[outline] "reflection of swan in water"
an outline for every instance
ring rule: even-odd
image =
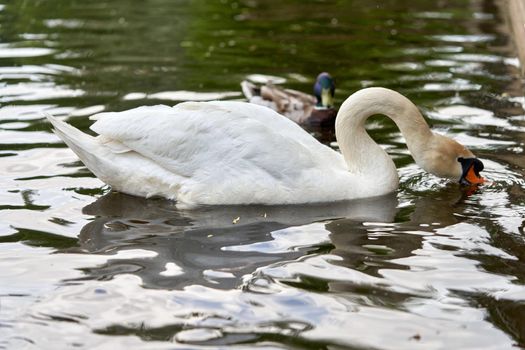
[[[409,208],[397,209],[397,199],[394,195],[335,204],[302,206],[242,206],[204,207],[197,210],[186,211],[177,209],[172,201],[160,199],[147,199],[111,192],[84,208],[84,213],[98,217],[82,229],[79,240],[82,249],[89,252],[111,253],[116,251],[130,249],[142,249],[155,252],[157,256],[153,258],[110,259],[106,266],[90,270],[88,274],[101,278],[127,272],[135,273],[143,279],[146,286],[157,288],[180,288],[190,284],[213,285],[224,289],[239,286],[241,277],[254,271],[259,267],[304,256],[307,249],[272,250],[271,244],[276,238],[272,233],[281,230],[287,236],[286,228],[297,227],[301,232],[295,246],[310,246],[311,251],[317,249],[311,241],[305,242],[315,229],[327,230],[326,241],[318,243],[332,245],[330,253],[344,258],[338,264],[354,269],[364,268],[367,274],[377,275],[377,270],[392,265],[389,260],[411,256],[414,250],[421,248],[422,236],[403,232],[410,231],[420,231],[432,234],[436,228],[453,225],[459,221],[455,214],[462,211],[464,194],[458,192],[456,186],[448,186],[431,197],[419,197]],[[388,251],[385,255],[373,253],[377,247],[386,247]],[[336,287],[337,283],[331,283],[331,289],[345,289],[344,284]],[[323,221],[328,223],[313,227],[307,224]],[[396,230],[395,234],[381,235],[391,229]],[[171,264],[173,268],[171,276],[166,264]],[[265,243],[269,244],[267,249],[257,249]],[[230,249],[241,246],[251,249]],[[423,226],[431,223],[438,223],[429,227]]]
[[[304,250],[289,250],[281,252],[249,250],[239,251],[228,247],[268,242],[273,240],[271,233],[288,227],[304,225],[320,221],[343,217],[355,221],[391,222],[395,216],[398,199],[393,195],[334,204],[298,206],[239,206],[209,207],[188,211],[177,210],[172,201],[147,199],[116,193],[109,193],[83,209],[85,214],[98,216],[81,230],[79,242],[84,251],[112,253],[118,250],[133,249],[142,249],[155,252],[157,257],[144,259],[108,260],[108,265],[87,271],[91,276],[102,278],[126,272],[135,273],[142,278],[146,286],[161,288],[179,288],[191,284],[213,285],[222,288],[231,288],[239,285],[241,276],[252,272],[260,266],[265,266],[279,261],[293,259],[304,255]],[[308,227],[304,227],[304,237],[308,236]],[[297,241],[297,246],[301,246],[301,241]]]

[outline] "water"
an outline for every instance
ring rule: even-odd
[[[491,0],[416,1],[251,1],[45,1],[3,0],[0,11],[0,349],[238,348],[291,349],[515,349],[525,346],[525,210],[524,103],[515,55],[506,32],[501,9]],[[179,212],[171,201],[142,199],[111,192],[84,167],[51,131],[41,112],[68,117],[69,122],[86,131],[90,123],[86,117],[100,111],[117,111],[145,104],[174,104],[186,99],[242,99],[239,82],[249,75],[277,76],[286,86],[308,92],[318,71],[329,70],[337,79],[338,103],[358,88],[375,85],[397,89],[418,104],[434,128],[461,141],[483,159],[490,184],[473,192],[427,174],[415,166],[395,125],[380,117],[369,123],[370,133],[394,158],[401,175],[401,188],[391,196],[334,205],[274,207],[221,207]],[[334,145],[333,133],[311,131],[324,142]]]

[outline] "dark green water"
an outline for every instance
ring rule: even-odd
[[[180,1],[152,0],[74,1],[0,0],[0,303],[0,349],[164,349],[229,348],[300,349],[515,349],[525,346],[525,156],[525,105],[516,59],[500,11],[493,1],[462,0],[376,1]],[[62,116],[85,131],[90,124],[88,116],[97,112],[122,110],[145,104],[175,104],[186,99],[242,99],[238,82],[254,74],[281,77],[285,86],[309,92],[315,76],[325,69],[337,78],[337,103],[359,88],[375,85],[397,89],[418,104],[434,128],[461,141],[483,159],[490,184],[473,193],[423,172],[413,162],[396,127],[380,117],[368,125],[372,136],[389,150],[400,170],[401,188],[391,196],[336,205],[280,207],[222,207],[179,212],[171,202],[136,198],[109,192],[52,133],[41,112]],[[326,143],[334,141],[332,135],[314,133]]]

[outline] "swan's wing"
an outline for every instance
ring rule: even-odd
[[[101,145],[106,147],[112,151],[112,152],[117,154],[124,153],[132,151],[132,149],[131,149],[120,142],[112,139],[102,135],[97,138],[97,140]]]
[[[327,162],[341,162],[341,155],[321,144],[297,125],[286,118],[267,108],[247,103],[228,101],[216,101],[214,102],[186,102],[173,107],[161,106],[141,107],[128,111],[113,113],[103,113],[95,116],[96,122],[90,127],[108,142],[122,145],[123,150],[128,148],[150,159],[171,172],[202,184],[219,183],[243,178],[247,181],[270,181],[280,178],[280,184],[291,178],[299,179],[304,171]]]

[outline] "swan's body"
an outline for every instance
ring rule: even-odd
[[[390,116],[400,128],[417,163],[426,170],[440,176],[460,179],[462,169],[456,157],[473,157],[472,153],[451,139],[432,133],[418,110],[408,99],[393,91],[381,88],[369,88],[351,95],[341,107],[336,123],[336,134],[342,154],[320,143],[296,124],[267,108],[248,103],[227,101],[181,103],[173,107],[163,106],[141,107],[118,113],[102,113],[91,117],[96,121],[90,128],[100,136],[92,137],[57,119],[48,116],[57,133],[95,175],[118,191],[144,197],[159,196],[177,200],[182,206],[229,204],[294,204],[320,202],[329,202],[382,195],[394,191],[398,185],[398,176],[394,164],[386,152],[369,137],[364,128],[365,121],[370,115],[383,114]]]

